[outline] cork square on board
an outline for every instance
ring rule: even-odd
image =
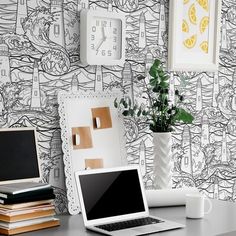
[[[92,113],[93,123],[93,128],[96,129],[101,129],[112,128],[112,121],[110,112],[110,108],[108,107],[99,107],[97,108],[93,108],[91,109]]]
[[[85,169],[92,169],[103,168],[103,159],[99,158],[101,159],[96,158],[98,159],[85,159]]]
[[[91,148],[93,147],[92,138],[90,127],[73,127],[72,130],[73,148],[74,149],[86,149]]]

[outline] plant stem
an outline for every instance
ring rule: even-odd
[[[153,121],[155,127],[156,123],[156,116],[155,111],[153,107],[153,103],[152,98],[148,91],[148,87],[146,82],[144,78],[144,83],[146,90],[146,92],[148,96],[151,108]]]

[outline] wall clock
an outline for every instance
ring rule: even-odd
[[[80,14],[80,59],[83,64],[96,65],[119,65],[123,66],[125,59],[125,15],[122,13],[118,13],[112,12],[83,9]]]

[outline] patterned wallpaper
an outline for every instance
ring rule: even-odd
[[[168,23],[168,6],[169,1],[165,0],[67,0],[3,0],[0,5],[0,127],[36,126],[39,138],[40,157],[42,161],[43,179],[53,185],[57,196],[56,203],[58,212],[65,212],[67,207],[64,181],[57,97],[58,91],[107,91],[120,90],[134,98],[142,97],[142,86],[136,78],[140,75],[148,76],[148,71],[154,59],[159,58],[166,64],[167,59]],[[173,136],[174,187],[189,186],[195,186],[210,197],[232,201],[236,201],[236,63],[236,8],[234,0],[223,0],[222,15],[222,25],[220,63],[220,69],[218,73],[177,73],[171,74],[171,84],[180,90],[185,96],[186,108],[195,115],[194,125],[189,126],[177,126]],[[77,9],[88,8],[94,9],[107,9],[108,11],[125,12],[127,24],[126,33],[126,62],[123,67],[115,66],[82,66],[79,61],[79,15]],[[125,119],[126,131],[128,162],[140,164],[146,188],[153,188],[153,156],[152,137],[146,126],[142,121]]]

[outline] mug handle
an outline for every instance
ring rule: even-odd
[[[207,197],[205,197],[204,200],[206,200],[208,202],[209,208],[208,210],[203,213],[205,214],[209,214],[211,212],[212,208],[212,204],[211,200]]]

